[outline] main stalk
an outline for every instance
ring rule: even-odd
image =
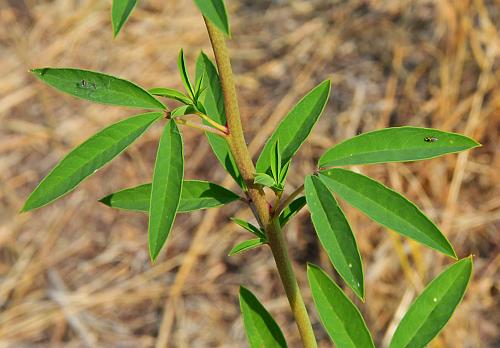
[[[232,71],[229,54],[226,44],[224,34],[220,31],[205,18],[207,28],[215,56],[222,87],[228,132],[227,140],[239,170],[248,188],[248,193],[255,208],[256,217],[262,225],[265,230],[272,253],[292,311],[301,336],[304,347],[309,348],[316,348],[317,344],[307,311],[291,263],[286,246],[286,242],[277,219],[271,218],[268,203],[261,187],[254,184],[255,169],[244,137],[237,98],[237,94]]]

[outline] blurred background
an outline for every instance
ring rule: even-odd
[[[122,155],[60,201],[32,213],[17,213],[34,186],[68,151],[101,128],[138,111],[93,104],[64,95],[40,83],[27,72],[31,67],[58,66],[98,70],[135,81],[146,88],[158,86],[181,88],[176,59],[182,46],[193,72],[195,55],[202,49],[212,56],[204,24],[192,1],[142,0],[117,39],[112,38],[109,0],[0,0],[0,347],[247,347],[238,307],[237,290],[241,283],[254,291],[285,331],[290,347],[300,347],[300,341],[269,250],[262,248],[228,258],[229,249],[248,235],[228,220],[231,215],[249,219],[251,213],[239,202],[223,208],[179,216],[166,248],[155,265],[150,263],[147,251],[147,218],[142,214],[111,210],[96,201],[112,191],[150,181],[161,125],[157,125]],[[326,78],[332,79],[332,95],[323,117],[293,163],[288,183],[288,192],[299,186],[304,175],[312,172],[321,153],[335,143],[359,133],[390,126],[413,125],[463,133],[480,141],[484,146],[465,153],[414,163],[364,166],[355,168],[400,191],[416,203],[438,224],[451,241],[460,257],[474,254],[474,276],[464,300],[432,347],[500,347],[499,276],[500,177],[499,173],[500,93],[500,3],[496,0],[227,0],[233,35],[230,44],[247,141],[254,157],[285,113],[311,88]],[[425,285],[451,261],[441,255],[403,239],[344,205],[358,240],[364,263],[367,290],[366,303],[361,303],[347,290],[362,312],[378,346],[386,346],[401,316]],[[308,212],[304,209],[286,230],[290,250],[321,347],[332,346],[314,311],[305,276],[305,262],[315,262],[334,274],[312,230]],[[201,133],[185,128],[186,177],[208,179],[236,190],[213,156]]]

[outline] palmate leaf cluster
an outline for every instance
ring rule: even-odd
[[[194,84],[191,80],[182,49],[177,62],[185,92],[166,87],[158,87],[147,90],[129,81],[97,72],[71,68],[52,68],[32,69],[33,74],[43,82],[63,92],[92,102],[150,110],[118,122],[98,132],[69,153],[40,183],[27,200],[22,210],[29,211],[42,207],[67,194],[86,178],[111,161],[142,135],[151,125],[164,119],[165,125],[158,144],[153,176],[151,182],[112,193],[99,201],[111,207],[147,213],[149,217],[148,242],[151,259],[155,260],[166,243],[177,214],[217,207],[237,201],[248,202],[244,194],[249,184],[272,188],[278,199],[271,208],[272,217],[283,227],[307,204],[319,240],[335,269],[348,287],[363,301],[365,292],[363,264],[354,233],[337,199],[341,199],[383,226],[452,258],[458,258],[451,244],[435,224],[413,203],[397,192],[370,178],[352,170],[339,167],[422,160],[470,149],[480,145],[475,141],[462,135],[427,128],[411,127],[397,127],[378,130],[356,136],[332,147],[321,156],[317,165],[318,170],[304,178],[304,192],[284,206],[280,205],[292,159],[317,123],[328,101],[331,81],[323,81],[304,96],[282,120],[264,146],[257,160],[254,183],[246,183],[239,171],[227,140],[226,116],[220,80],[216,66],[203,52],[197,57]],[[391,342],[390,347],[423,347],[442,329],[463,297],[472,272],[472,260],[469,256],[453,264],[428,285],[411,306],[398,327]],[[338,347],[374,347],[373,340],[359,311],[338,284],[317,266],[311,264],[306,268],[313,299],[325,329]],[[215,183],[184,178],[183,138],[178,125],[185,125],[185,115],[199,116],[209,144],[219,162],[241,188],[243,195],[231,191]],[[248,289],[240,287],[240,303],[250,347],[286,347],[286,341],[279,327],[259,301]],[[203,15],[224,33],[230,35],[227,11],[222,0],[194,1]],[[256,226],[247,221],[233,218],[235,223],[252,234],[253,238],[234,246],[228,254],[233,255],[267,244],[265,226]],[[113,35],[117,36],[138,1],[114,0],[112,8]],[[157,97],[169,99],[181,105],[170,111]]]

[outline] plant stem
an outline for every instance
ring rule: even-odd
[[[301,336],[304,347],[309,348],[316,348],[317,345],[310,321],[292,266],[286,247],[286,242],[277,219],[271,219],[270,215],[269,206],[261,186],[254,184],[255,168],[248,150],[242,128],[235,84],[228,51],[225,41],[224,34],[220,31],[205,18],[207,28],[215,56],[223,92],[228,132],[227,140],[239,170],[248,187],[248,194],[252,201],[254,214],[265,230],[276,265]]]
[[[270,228],[267,232],[268,242],[272,252],[281,279],[293,314],[301,336],[304,347],[309,348],[316,348],[317,344],[307,310],[303,300],[286,246],[286,242],[279,223],[279,219],[275,218],[271,220]]]
[[[180,118],[176,118],[176,123],[197,129],[198,129],[215,134],[223,138],[227,138],[227,134],[219,130],[206,125],[205,125]]]
[[[215,128],[222,132],[226,134],[228,133],[228,128],[216,122],[206,115],[200,112],[196,112],[196,116],[197,115],[201,118],[207,122]]]

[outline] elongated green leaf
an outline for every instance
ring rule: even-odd
[[[326,80],[317,86],[299,101],[281,122],[266,143],[257,161],[256,167],[257,172],[270,174],[271,164],[271,152],[274,145],[278,139],[281,153],[281,163],[285,164],[289,162],[305,140],[318,120],[325,106],[329,96],[330,90],[330,81]]]
[[[279,327],[271,316],[258,300],[253,293],[249,290],[241,286],[239,295],[240,303],[240,307],[242,312],[245,329],[249,343],[251,348],[258,348],[267,347],[271,348],[280,347],[287,347],[285,339]]]
[[[175,100],[187,105],[192,104],[192,101],[186,96],[181,92],[174,89],[158,87],[157,88],[153,88],[148,90],[150,94],[167,98]]]
[[[183,49],[181,49],[179,53],[178,60],[178,67],[182,81],[186,90],[191,98],[195,97],[194,96],[194,92],[192,84],[190,80],[188,71],[186,66]]]
[[[162,113],[157,112],[153,112],[135,116],[116,123],[102,130],[71,151],[40,183],[27,200],[21,211],[29,211],[43,206],[53,201],[71,191],[82,181],[114,158],[136,139],[145,132],[148,127],[162,116]]]
[[[234,247],[232,249],[229,253],[228,256],[232,256],[239,253],[255,248],[266,243],[265,239],[259,238],[255,239],[252,239],[244,241],[238,244]]]
[[[236,218],[231,218],[232,221],[261,239],[266,239],[265,234],[261,229],[246,221]]]
[[[172,118],[173,118],[186,115],[195,114],[196,110],[197,112],[196,108],[192,105],[183,105],[181,106],[176,108],[171,111],[170,116]]]
[[[322,181],[318,177],[312,176],[308,176],[305,180],[305,191],[307,202],[315,229],[319,239],[335,268],[344,280],[361,299],[364,299],[364,282],[361,258],[354,235],[348,222],[343,212],[332,194]]]
[[[374,347],[373,341],[360,312],[357,308],[330,277],[319,267],[308,263],[307,274],[313,299],[323,325],[330,337],[338,348],[367,348]]]
[[[378,130],[359,135],[345,141],[335,146],[326,152],[320,159],[318,165],[322,167],[377,163],[394,162],[413,161],[431,158],[450,153],[457,152],[480,146],[477,142],[465,136],[458,134],[445,132],[434,129],[411,127],[395,127]]]
[[[35,76],[47,84],[61,91],[77,97],[99,103],[113,105],[149,109],[164,110],[167,108],[163,104],[142,88],[129,81],[97,72],[71,68],[41,68],[30,70]]]
[[[205,17],[211,22],[220,30],[228,36],[230,36],[230,31],[228,17],[226,8],[223,0],[194,0],[195,4],[199,9],[204,17]]]
[[[113,0],[112,7],[112,19],[113,33],[115,37],[116,37],[127,20],[135,6],[136,6],[137,0]]]
[[[281,156],[279,143],[279,139],[278,138],[272,149],[270,158],[271,166],[271,172],[272,176],[276,182],[277,183],[279,183],[281,174]]]
[[[256,173],[254,180],[255,185],[256,184],[259,184],[268,187],[272,187],[276,185],[276,183],[274,179],[270,175],[263,173]]]
[[[403,235],[413,239],[445,254],[456,259],[456,255],[450,243],[431,220],[424,215],[415,205],[400,194],[390,189],[378,182],[363,175],[348,170],[337,168],[319,172],[321,180],[334,192],[350,204],[364,213],[375,221]]]
[[[182,137],[175,122],[172,119],[165,127],[159,143],[151,188],[151,195],[149,215],[148,238],[149,249],[151,258],[154,261],[165,243],[172,227],[179,206],[182,188],[184,166]]]
[[[306,198],[303,196],[294,200],[287,206],[282,211],[279,216],[279,222],[281,227],[285,226],[288,221],[292,218],[305,206],[306,202]]]
[[[219,76],[215,67],[211,60],[202,52],[197,61],[197,74],[204,73],[202,88],[205,88],[205,92],[200,96],[199,100],[206,109],[206,114],[213,120],[222,125],[226,125],[226,117],[224,107],[224,101]],[[221,164],[234,179],[238,185],[244,189],[246,187],[231,152],[228,144],[226,140],[212,133],[206,132],[207,138],[214,153]]]
[[[446,324],[461,301],[465,292],[472,273],[472,258],[468,257],[457,262],[444,271],[427,286],[421,294],[410,307],[397,328],[391,341],[390,348],[404,348],[409,347],[416,348],[425,347],[441,330]]]
[[[184,180],[182,187],[181,197],[178,212],[187,212],[221,206],[240,199],[238,195],[221,186],[210,182],[197,180]],[[151,195],[151,184],[144,184],[135,187],[122,190],[111,194],[101,199],[100,202],[114,208],[145,212],[149,212],[149,208]]]

